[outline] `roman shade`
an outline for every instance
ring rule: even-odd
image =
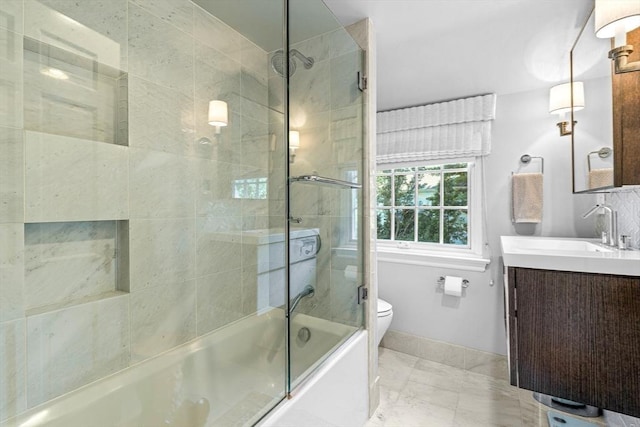
[[[491,152],[491,124],[495,117],[496,94],[489,94],[431,104],[382,112],[377,113],[377,164],[383,164],[483,156]]]

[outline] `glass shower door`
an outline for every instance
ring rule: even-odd
[[[363,325],[363,307],[358,300],[358,288],[362,283],[362,189],[363,98],[358,82],[358,73],[362,74],[364,53],[321,1],[290,0],[288,18],[289,40],[289,197],[289,243],[290,249],[289,272],[289,322],[290,388],[294,387],[314,369],[334,350]],[[314,236],[306,241],[303,235]]]

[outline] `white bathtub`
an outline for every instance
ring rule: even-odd
[[[266,412],[283,399],[285,362],[284,339],[284,312],[280,309],[273,309],[266,314],[251,316],[185,345],[55,399],[3,423],[2,427],[23,427],[43,425],[57,427],[133,427],[178,426],[185,427],[251,425],[257,422]],[[339,346],[355,332],[356,328],[297,313],[292,324],[292,378],[318,368],[318,358]],[[312,337],[305,344],[295,336],[301,327],[308,327]],[[366,365],[366,354],[361,364]]]

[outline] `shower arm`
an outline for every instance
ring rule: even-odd
[[[308,57],[304,55],[296,49],[291,49],[289,53],[290,53],[290,55],[298,58],[303,64],[306,70],[312,68],[312,67],[314,63],[314,58]]]

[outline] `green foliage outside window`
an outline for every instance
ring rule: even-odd
[[[385,170],[377,176],[377,200],[378,210],[377,215],[378,239],[387,240],[423,242],[466,246],[468,242],[468,163],[457,163],[438,166]]]

